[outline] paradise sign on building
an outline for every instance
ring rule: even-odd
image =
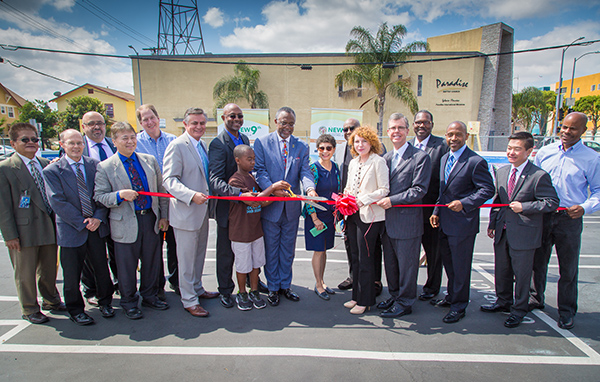
[[[465,106],[463,90],[468,88],[469,83],[459,78],[448,80],[438,78],[436,81],[436,86],[437,92],[441,94],[441,100],[436,103],[436,106]]]

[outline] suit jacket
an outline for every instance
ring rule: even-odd
[[[440,172],[440,164],[442,156],[448,152],[449,148],[444,138],[430,135],[425,151],[430,156],[432,165],[431,178],[429,184],[428,190],[422,201],[423,204],[435,204],[439,196]],[[413,138],[410,142],[414,147],[417,143],[416,138]]]
[[[372,153],[363,165],[358,182],[358,190],[354,190],[354,180],[358,175],[359,163],[360,157],[354,158],[350,163],[348,174],[348,182],[343,193],[355,195],[357,200],[361,201],[363,205],[359,210],[359,215],[362,222],[368,224],[372,222],[377,222],[385,220],[385,210],[374,203],[385,197],[389,194],[389,171],[385,159],[376,154]]]
[[[109,224],[112,239],[116,242],[123,243],[134,243],[138,235],[138,225],[133,201],[123,201],[118,205],[117,200],[117,191],[125,189],[132,189],[131,182],[119,155],[114,155],[98,164],[95,182],[94,200],[109,208]],[[150,192],[165,192],[162,183],[162,177],[160,168],[156,158],[148,154],[136,153],[146,176]],[[154,231],[159,234],[159,219],[168,219],[168,201],[164,198],[152,197],[152,209],[157,218],[155,224]]]
[[[212,195],[225,196],[238,196],[241,191],[239,188],[233,187],[228,184],[229,179],[237,170],[237,165],[233,153],[235,144],[227,132],[227,130],[226,129],[210,142],[208,154],[209,158],[210,187]],[[217,200],[216,205],[216,219],[219,226],[224,227],[228,227],[229,203],[227,200]],[[239,133],[244,144],[249,145],[249,139],[245,134]]]
[[[437,204],[448,204],[454,200],[459,200],[464,208],[459,212],[452,211],[446,207],[435,207],[433,214],[439,216],[441,229],[447,236],[469,236],[479,233],[479,207],[492,197],[495,191],[492,177],[488,169],[488,164],[484,159],[467,147],[455,164],[447,180],[444,177],[444,172],[449,153],[445,154],[442,158],[440,166],[440,190]]]
[[[313,175],[309,168],[309,149],[306,143],[299,140],[293,135],[289,137],[288,154],[289,169],[286,175],[277,132],[273,132],[266,136],[256,140],[254,146],[256,160],[255,164],[256,178],[258,184],[263,190],[280,180],[286,180],[291,186],[292,190],[296,195],[301,193],[300,182],[305,190],[315,187]],[[275,202],[261,209],[261,217],[272,222],[277,222],[281,218],[285,204],[285,209],[287,220],[291,220],[298,219],[301,213],[301,203],[294,201],[291,202]]]
[[[85,156],[89,156],[88,139],[86,135],[83,135],[84,144],[83,149],[83,153],[81,153]],[[113,151],[113,153],[107,153],[107,157],[108,155],[109,157],[117,151],[116,148],[113,143],[111,138],[107,137],[105,137],[106,141],[109,146]],[[63,157],[65,153],[63,148],[61,147],[59,150],[59,157]]]
[[[56,244],[56,239],[53,217],[49,216],[41,194],[38,189],[33,178],[21,158],[16,153],[10,157],[0,162],[0,228],[5,241],[19,238],[21,247],[29,247]],[[29,208],[19,208],[21,197],[26,190],[30,198]],[[48,159],[37,157],[43,169],[50,163]]]
[[[49,201],[56,215],[57,244],[62,247],[81,247],[88,239],[88,231],[84,222],[85,218],[82,213],[76,175],[69,164],[65,156],[58,161],[47,166],[43,171],[48,188],[48,195]],[[99,161],[89,157],[83,156],[87,190],[92,199],[93,217],[103,221],[98,228],[99,237],[106,237],[109,233],[107,222],[108,210],[102,205],[93,200],[96,169]]]
[[[384,157],[389,168],[389,182],[390,190],[389,197],[392,205],[403,204],[420,204],[427,191],[431,175],[431,158],[424,152],[414,147],[408,143],[404,153],[396,168],[392,168],[393,151],[387,153]],[[385,210],[386,230],[390,237],[396,239],[408,239],[418,237],[423,234],[423,212],[421,207],[408,207],[406,208],[392,208]]]
[[[208,202],[201,205],[193,204],[192,199],[197,191],[209,196],[209,187],[206,180],[205,169],[196,147],[190,139],[186,132],[169,144],[163,160],[164,179],[163,184],[166,190],[175,197],[170,199],[169,217],[171,226],[178,229],[190,231],[200,230],[204,222],[208,217]],[[204,142],[200,141],[205,148]]]
[[[488,228],[496,230],[495,243],[501,239],[501,231],[506,223],[507,240],[510,247],[517,250],[535,249],[541,246],[543,213],[554,211],[559,206],[559,199],[548,173],[528,161],[516,183],[511,197],[508,196],[508,182],[511,165],[504,166],[496,170],[496,195],[494,199],[494,204],[509,204],[514,201],[520,201],[524,210],[520,213],[515,213],[508,207],[495,207],[491,209]]]

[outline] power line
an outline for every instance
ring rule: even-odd
[[[76,86],[80,86],[80,85],[54,76],[40,71],[32,68],[25,65],[19,64],[13,61],[0,57],[0,60],[3,60],[11,65],[16,68],[23,68],[39,74],[61,82]]]

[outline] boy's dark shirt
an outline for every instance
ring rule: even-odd
[[[242,202],[231,202],[229,209],[229,238],[231,241],[249,243],[254,241],[262,237],[263,233],[261,221],[261,207],[252,207]],[[229,181],[230,186],[239,188],[244,192],[260,192],[261,190],[254,177],[250,174],[244,174],[238,171],[232,175]]]

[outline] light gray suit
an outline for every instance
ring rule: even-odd
[[[388,289],[395,302],[403,309],[410,308],[417,299],[417,282],[420,244],[423,231],[421,207],[393,207],[385,210],[385,232],[382,238],[383,243],[386,275],[388,283]],[[386,160],[390,173],[389,179],[390,189],[389,197],[392,205],[420,204],[427,191],[431,175],[431,159],[426,153],[407,143],[406,149],[396,167],[392,169],[392,161],[396,151],[392,151],[383,156]]]
[[[202,276],[206,252],[208,233],[208,202],[201,205],[193,203],[192,199],[197,192],[209,195],[209,190],[204,165],[195,145],[186,132],[169,144],[166,150],[163,163],[164,173],[164,179],[163,183],[166,190],[174,196],[170,201],[169,217],[171,226],[173,227],[177,244],[177,253],[181,299],[185,309],[199,304],[198,297],[205,292],[202,283]],[[201,145],[206,149],[205,144],[200,140]]]

